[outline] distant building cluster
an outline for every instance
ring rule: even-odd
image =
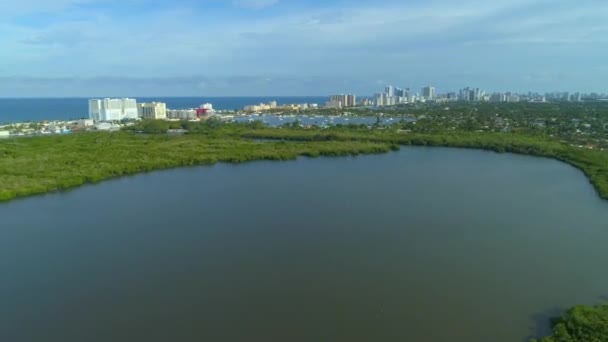
[[[168,109],[166,103],[159,102],[141,103],[138,104],[135,99],[125,98],[120,99],[116,98],[106,98],[104,99],[93,99],[89,100],[89,119],[95,122],[114,122],[126,120],[147,119],[153,119],[164,120],[168,119],[191,120],[200,119],[206,117],[214,112],[212,104],[208,103],[202,104],[199,108],[185,109]]]
[[[186,120],[193,120],[197,118],[197,113],[196,109],[171,109],[167,110],[167,119]]]
[[[336,108],[353,107],[357,105],[356,98],[356,96],[351,94],[343,94],[339,95],[332,95],[329,100],[326,104],[326,107],[331,108]]]
[[[399,104],[412,103],[416,102],[419,97],[418,93],[414,95],[410,90],[410,88],[403,89],[389,85],[390,86],[386,86],[384,92],[375,94],[374,99],[374,104],[377,106],[390,106]],[[435,88],[430,86],[423,89],[423,93],[426,92],[431,100],[435,95]]]
[[[413,94],[408,87],[404,89],[391,86],[386,86],[384,92],[375,94],[373,100],[361,105],[390,106],[409,103],[426,102],[449,102],[453,101],[476,102],[504,102],[511,103],[523,101],[530,102],[565,101],[579,102],[585,99],[596,100],[606,98],[606,94],[584,94],[577,92],[572,94],[568,92],[558,92],[542,94],[530,92],[522,94],[511,92],[502,92],[488,93],[481,89],[468,87],[462,89],[457,92],[450,92],[443,94],[437,93],[436,88],[432,86],[426,86],[421,89],[421,95],[417,93]]]
[[[301,110],[314,109],[318,108],[318,104],[314,103],[293,104],[279,105],[278,106],[277,101],[271,101],[267,103],[261,103],[257,105],[248,105],[243,108],[244,111],[252,113],[265,111],[277,109],[286,110],[293,110],[297,111]]]
[[[271,101],[267,104],[261,103],[257,105],[248,105],[244,107],[244,110],[248,112],[256,112],[274,109],[278,108],[277,107],[277,102],[275,101]]]
[[[206,117],[214,112],[212,104],[206,103],[199,106],[199,108],[181,109],[167,109],[167,118],[175,120],[195,120],[200,119]]]

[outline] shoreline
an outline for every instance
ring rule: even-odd
[[[598,151],[579,149],[563,144],[515,134],[407,134],[372,131],[335,131],[276,128],[262,128],[233,132],[213,137],[191,134],[175,137],[168,137],[164,135],[141,135],[126,132],[106,133],[81,133],[59,136],[24,137],[19,140],[0,140],[0,156],[8,157],[0,161],[0,169],[7,169],[0,172],[0,202],[71,189],[88,184],[94,184],[110,179],[158,170],[163,170],[187,166],[203,166],[215,164],[219,162],[236,163],[259,160],[291,160],[301,157],[332,157],[380,153],[386,153],[404,146],[421,146],[474,149],[549,158],[562,162],[581,170],[601,199],[608,200],[608,154]],[[113,149],[120,148],[131,144],[132,151],[122,151],[117,157]],[[93,141],[105,147],[82,146]],[[251,139],[270,139],[261,145]],[[63,158],[66,153],[69,157]]]

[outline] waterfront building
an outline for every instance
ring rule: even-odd
[[[168,119],[190,120],[194,120],[198,118],[198,114],[196,109],[169,109],[166,111]]]
[[[356,96],[351,94],[347,94],[349,95],[346,95],[346,106],[348,107],[352,107],[356,106]]]
[[[244,110],[248,112],[256,112],[279,108],[276,101],[271,101],[267,104],[261,103],[258,105],[248,105],[244,107]],[[288,106],[283,106],[286,107]]]
[[[134,120],[138,118],[138,109],[136,99],[124,98],[120,99],[112,98],[106,98],[104,99],[93,99],[89,100],[89,118],[95,121],[119,121],[127,119]]]
[[[262,103],[258,105],[249,105],[244,107],[244,110],[248,112],[255,112],[267,110],[271,109],[271,108],[268,104],[264,104]]]
[[[138,114],[140,118],[147,119],[167,119],[167,111],[166,104],[158,102],[153,102],[151,103],[140,103],[138,106]]]
[[[196,114],[197,118],[204,118],[208,116],[212,113],[214,112],[213,107],[211,103],[204,103],[206,104],[201,104],[196,110]]]
[[[330,96],[330,98],[328,102],[327,103],[327,107],[333,108],[352,107],[356,106],[356,96],[351,94],[339,94],[341,95],[336,95]]]

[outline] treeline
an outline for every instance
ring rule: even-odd
[[[160,169],[194,165],[206,165],[221,162],[239,163],[254,160],[287,160],[303,156],[330,156],[353,155],[367,153],[381,153],[390,151],[391,146],[385,143],[361,141],[357,142],[330,141],[326,142],[267,142],[261,143],[241,138],[233,134],[219,135],[217,129],[215,134],[192,134],[180,136],[171,136],[164,134],[134,134],[130,132],[100,133],[84,133],[60,136],[46,136],[16,139],[8,139],[0,141],[0,201],[31,195],[66,189],[115,177]],[[248,129],[247,126],[238,126],[239,129]],[[231,129],[226,127],[221,129],[227,132]]]
[[[244,137],[300,141],[363,141],[387,143],[394,145],[438,146],[481,149],[495,151],[501,153],[507,152],[552,158],[571,164],[584,172],[602,198],[608,199],[608,153],[601,151],[578,148],[539,136],[510,133],[499,133],[451,132],[428,134],[400,132],[394,129],[376,130],[344,127],[324,130],[316,129],[269,128],[252,130],[244,133]]]
[[[381,129],[369,129],[367,125],[338,125],[327,129],[315,128],[305,129],[293,124],[277,128],[268,127],[257,121],[249,123],[226,123],[216,119],[210,119],[202,122],[181,121],[171,122],[156,120],[144,120],[126,129],[131,131],[150,134],[165,133],[170,129],[184,129],[193,135],[201,135],[207,138],[224,139],[228,137],[238,139],[242,137],[249,138],[275,139],[280,141],[323,142],[333,141],[342,142],[362,141],[388,144],[390,148],[396,149],[401,145],[457,147],[462,148],[474,148],[495,151],[501,153],[507,152],[552,158],[568,163],[583,171],[602,198],[608,199],[608,152],[580,148],[556,141],[542,134],[506,133],[458,131],[410,132],[402,129],[403,123]]]

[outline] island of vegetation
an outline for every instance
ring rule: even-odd
[[[338,156],[388,152],[407,145],[470,148],[554,158],[582,170],[602,198],[608,200],[608,138],[607,129],[608,105],[600,104],[587,106],[567,104],[562,106],[552,105],[535,107],[536,113],[524,105],[493,107],[489,105],[459,106],[446,109],[433,106],[425,109],[415,108],[396,108],[380,113],[361,108],[355,115],[374,115],[379,118],[375,125],[339,125],[328,127],[302,126],[297,122],[279,127],[267,127],[260,122],[242,123],[227,123],[213,119],[200,122],[182,121],[175,122],[147,120],[137,122],[118,132],[87,132],[64,135],[31,137],[0,140],[0,201],[72,188],[88,183],[96,183],[110,178],[179,166],[208,165],[219,162],[236,163],[258,160],[288,160],[300,157]],[[608,341],[608,309],[604,306],[594,307],[576,307],[554,322],[554,336],[538,340],[542,342],[573,341]],[[391,125],[380,125],[380,118],[385,114],[398,119]]]
[[[608,305],[592,307],[584,306],[577,306],[566,311],[563,316],[552,320],[553,330],[553,335],[551,336],[536,340],[530,342],[603,342],[608,341]]]

